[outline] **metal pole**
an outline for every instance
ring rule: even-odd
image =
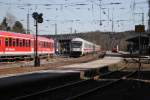
[[[142,13],[142,25],[144,25],[144,13]]]
[[[58,45],[57,32],[57,24],[55,22],[55,49],[56,55],[58,52]]]
[[[113,10],[112,13],[112,34],[114,30],[114,21],[113,14]],[[114,8],[113,9],[114,11]]]
[[[28,8],[27,19],[27,33],[25,34],[30,34],[29,23],[29,10]]]
[[[102,7],[101,1],[103,0],[99,0],[99,4],[100,12],[100,25],[99,23],[100,27],[102,24],[101,13],[101,5]]]
[[[148,32],[150,32],[150,0],[148,0],[148,8],[149,6],[148,11]]]
[[[40,60],[38,56],[38,23],[36,19],[36,26],[35,24],[36,28],[36,34],[35,47],[35,60],[34,65],[35,67],[40,66]]]
[[[57,24],[55,22],[55,35],[57,35]]]

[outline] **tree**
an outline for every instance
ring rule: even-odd
[[[5,17],[0,25],[0,30],[2,30],[7,31],[8,27],[8,25],[6,21],[7,20],[6,17]]]
[[[14,32],[21,33],[25,33],[25,31],[21,22],[17,21],[16,21],[12,28],[13,33]]]

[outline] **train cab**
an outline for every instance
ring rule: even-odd
[[[71,40],[71,56],[78,56],[82,55],[82,41],[77,41],[73,40],[72,42]]]

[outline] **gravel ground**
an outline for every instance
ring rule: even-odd
[[[60,67],[66,65],[68,65],[76,63],[84,63],[90,61],[94,61],[92,60],[100,59],[98,58],[100,54],[90,54],[92,55],[83,56],[79,58],[73,58],[61,57],[57,57],[51,58],[47,61],[48,60],[44,60],[40,61],[42,62],[41,66],[37,67],[34,67],[32,63],[33,63],[33,61],[31,62],[24,62],[26,61],[13,63],[12,62],[7,64],[4,64],[0,65],[0,75],[14,74],[21,73],[36,71],[42,70],[55,69],[56,67]]]

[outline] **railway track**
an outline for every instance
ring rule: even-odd
[[[110,88],[115,84],[117,84],[123,80],[128,78],[132,76],[136,73],[138,72],[136,71],[129,73],[122,76],[122,74],[120,78],[116,79],[115,79],[112,81],[106,83],[106,84],[98,86],[98,87],[92,89],[79,94],[69,98],[65,99],[66,100],[83,100],[82,97],[85,98],[87,97],[85,96],[90,96],[94,95],[97,91],[102,91],[106,88]],[[116,74],[115,76],[117,75],[115,71],[115,75]],[[100,93],[99,95],[101,95]],[[114,72],[113,73],[114,75]]]
[[[80,98],[85,97],[88,95],[94,95],[95,92],[100,91],[106,88],[109,88],[113,86],[113,84],[116,84],[127,78],[132,77],[130,76],[136,75],[137,71],[135,71],[127,73],[120,74],[119,71],[113,71],[115,72],[110,72],[106,74],[100,76],[104,79],[95,80],[91,79],[85,80],[81,80],[74,82],[63,85],[58,86],[58,87],[47,89],[41,91],[26,95],[16,97],[11,100],[43,100],[50,100],[48,99],[55,100],[83,100]],[[125,69],[126,68],[123,68],[119,70],[121,71]],[[111,76],[111,79],[108,77]]]

